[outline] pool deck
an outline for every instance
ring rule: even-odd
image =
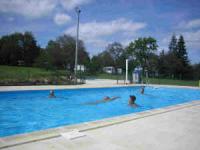
[[[194,100],[194,101],[177,105],[152,110],[138,113],[125,115],[117,117],[109,118],[102,120],[67,126],[60,127],[51,129],[13,136],[2,138],[0,138],[0,149],[11,150],[22,150],[26,149],[31,150],[80,150],[119,150],[147,150],[151,149],[156,150],[175,150],[179,149],[184,150],[194,150],[199,149],[200,143],[200,100]],[[24,90],[56,89],[97,87],[109,87],[116,86],[116,81],[109,81],[105,82],[101,81],[89,83],[91,84],[77,86],[37,86],[19,87],[0,87],[0,91]],[[87,136],[73,139],[67,139],[60,134],[64,133],[68,133],[75,129],[76,129]]]

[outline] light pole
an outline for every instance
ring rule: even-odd
[[[77,29],[76,42],[75,57],[75,79],[76,81],[75,82],[77,83],[77,70],[78,56],[78,47],[79,33],[79,18],[81,11],[78,6],[77,8],[76,6],[75,10],[77,14]]]
[[[128,61],[130,60],[126,59],[126,76],[125,83],[128,84]]]

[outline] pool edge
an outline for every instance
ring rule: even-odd
[[[185,86],[173,85],[169,85],[151,84],[114,84],[96,85],[90,85],[84,84],[82,85],[49,85],[33,86],[0,86],[0,92],[4,92],[19,91],[29,91],[46,90],[59,90],[76,89],[94,88],[106,88],[119,87],[123,87],[140,86],[149,86],[162,87],[179,88],[185,88],[196,89],[200,89],[200,87],[196,86]]]

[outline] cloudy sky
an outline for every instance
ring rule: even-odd
[[[46,47],[48,41],[66,33],[67,34],[75,35],[76,23],[77,20],[74,8],[78,5],[81,9],[80,30],[80,38],[85,41],[86,48],[90,55],[94,55],[104,50],[106,45],[115,41],[120,42],[125,46],[131,41],[139,37],[148,36],[152,36],[157,39],[159,46],[159,50],[163,49],[167,50],[169,41],[174,32],[177,36],[181,34],[185,37],[187,49],[189,54],[189,57],[192,63],[200,62],[200,1],[198,0],[0,0],[0,36],[15,32],[32,31],[37,40],[39,45],[43,47]]]

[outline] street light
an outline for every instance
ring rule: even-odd
[[[75,10],[77,14],[77,29],[76,42],[75,57],[75,78],[77,84],[77,70],[78,56],[78,47],[79,33],[79,18],[81,11],[78,6],[77,8],[76,6]]]

